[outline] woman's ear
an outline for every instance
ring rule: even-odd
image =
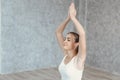
[[[76,49],[79,45],[79,42],[75,43],[75,47]]]
[[[76,45],[79,46],[79,42],[77,42]]]

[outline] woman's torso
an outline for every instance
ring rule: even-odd
[[[64,56],[64,57],[60,65],[59,66],[59,71],[61,75],[62,80],[81,80],[82,76],[83,70],[80,70],[76,68],[76,64],[75,63],[76,61],[75,60],[76,56],[74,56],[71,60],[71,61],[66,64],[64,63],[65,59],[67,56]]]

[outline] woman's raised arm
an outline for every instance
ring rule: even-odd
[[[70,20],[69,11],[68,13],[68,17],[64,20],[66,21],[64,21],[60,24],[56,30],[56,36],[59,44],[63,51],[64,51],[64,55],[65,55],[65,51],[63,47],[64,47],[63,41],[64,42],[63,32],[66,26]]]
[[[79,69],[83,69],[86,57],[86,37],[85,32],[83,27],[79,22],[76,17],[76,11],[74,3],[72,3],[70,7],[70,17],[74,24],[75,24],[75,28],[76,28],[80,37],[78,45],[79,45],[79,50],[77,56],[77,61],[79,65],[78,64]]]

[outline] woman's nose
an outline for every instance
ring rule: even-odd
[[[64,41],[65,42],[67,42],[66,38]]]
[[[64,40],[64,45],[66,42],[66,40]]]
[[[64,47],[67,43],[65,40],[63,44],[64,44]]]

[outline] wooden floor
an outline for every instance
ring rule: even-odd
[[[57,68],[50,68],[48,69],[43,69],[31,71],[21,72],[17,73],[9,74],[0,75],[0,80],[60,80],[60,75]],[[120,80],[120,76],[115,75],[101,71],[88,67],[85,67],[82,80]]]

